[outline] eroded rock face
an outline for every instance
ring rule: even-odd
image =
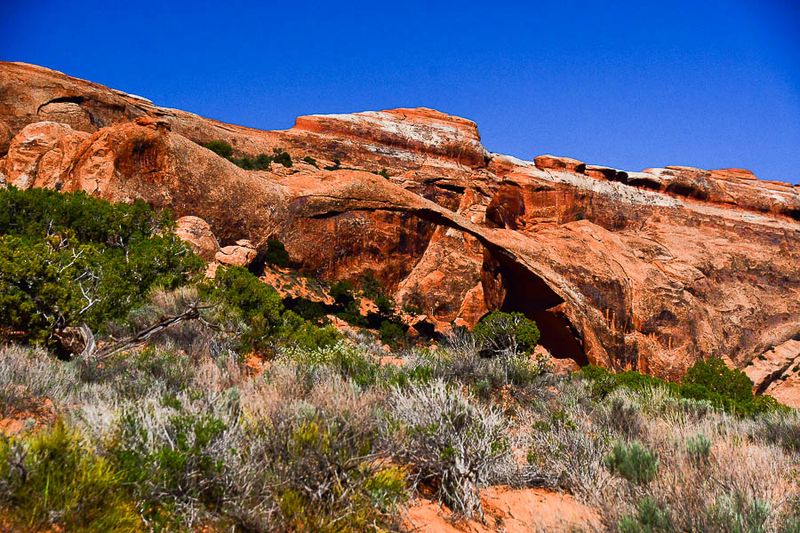
[[[64,184],[59,179],[74,159],[81,144],[89,135],[83,132],[73,130],[69,125],[53,122],[39,122],[27,125],[12,141],[9,146],[9,152],[0,169],[5,176],[6,182],[19,188],[27,188],[32,186],[58,188]]]
[[[777,398],[780,402],[795,408],[800,408],[800,335],[776,346],[755,358],[743,370],[754,384],[754,393],[767,393]]]
[[[631,368],[676,379],[698,358],[721,355],[741,367],[800,333],[800,189],[784,183],[760,181],[746,171],[734,169],[710,171],[679,166],[631,172],[549,155],[527,161],[485,152],[474,123],[424,108],[300,118],[291,130],[266,132],[225,124],[180,111],[159,108],[148,101],[38,67],[0,63],[0,119],[13,137],[0,169],[14,184],[85,191],[120,202],[141,198],[158,207],[168,207],[181,217],[201,217],[209,228],[185,227],[203,256],[251,265],[269,237],[278,237],[302,270],[325,279],[357,279],[368,271],[376,275],[398,302],[423,314],[441,331],[455,323],[471,326],[492,308],[524,312],[539,322],[544,347],[553,357],[600,364],[616,369]],[[197,144],[217,139],[228,141],[239,155],[253,156],[283,147],[297,163],[289,169],[276,164],[271,171],[245,171]],[[314,157],[317,166],[298,162],[304,156]]]

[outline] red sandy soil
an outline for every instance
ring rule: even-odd
[[[508,533],[517,533],[537,531],[548,532],[565,532],[581,529],[590,531],[601,529],[600,519],[596,511],[576,501],[572,496],[543,489],[513,489],[502,485],[483,490],[481,497],[485,515],[485,524],[476,519],[468,520],[455,520],[450,511],[437,503],[427,500],[416,500],[408,509],[405,524],[409,530],[417,532],[478,533],[501,531]]]

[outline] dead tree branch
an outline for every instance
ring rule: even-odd
[[[175,325],[188,320],[202,319],[201,311],[212,308],[212,305],[200,305],[199,302],[194,302],[183,312],[177,315],[166,317],[131,336],[122,339],[97,351],[93,334],[88,327],[82,326],[80,331],[85,341],[85,347],[80,357],[85,360],[102,361],[118,353],[143,344],[159,333]]]

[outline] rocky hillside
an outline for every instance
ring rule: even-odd
[[[474,122],[425,108],[300,117],[289,131],[262,131],[223,123],[178,110],[162,108],[145,99],[36,66],[0,62],[0,180],[17,188],[49,187],[64,191],[83,190],[114,201],[145,200],[154,206],[171,208],[185,229],[205,258],[238,253],[236,241],[249,240],[254,251],[240,253],[244,261],[256,261],[270,237],[281,240],[297,268],[328,280],[355,279],[371,269],[399,303],[420,310],[441,332],[455,325],[472,325],[490,309],[519,310],[539,322],[543,345],[555,356],[678,379],[695,360],[714,355],[748,371],[758,387],[789,402],[800,390],[800,274],[800,187],[762,180],[741,169],[704,170],[677,166],[630,172],[545,154],[526,161],[486,151]],[[267,170],[245,170],[231,160],[275,153],[278,148],[290,154],[292,166],[273,164]],[[220,140],[234,149],[227,159],[201,145]]]

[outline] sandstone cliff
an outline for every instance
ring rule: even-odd
[[[631,368],[675,379],[698,358],[717,355],[742,368],[763,358],[780,357],[780,372],[761,372],[767,382],[756,385],[767,391],[800,361],[800,351],[787,342],[800,336],[800,188],[785,183],[764,181],[741,169],[704,170],[679,166],[630,172],[548,155],[526,161],[486,151],[473,122],[424,108],[298,118],[295,127],[284,131],[262,131],[226,124],[181,111],[157,107],[147,100],[30,64],[0,63],[0,180],[16,186],[82,190],[120,202],[139,198],[193,219],[185,234],[202,233],[206,258],[246,238],[258,251],[271,235],[280,239],[299,268],[326,279],[353,278],[372,269],[399,302],[416,304],[443,330],[454,324],[473,325],[488,309],[520,310],[537,320],[543,332],[542,342],[555,356],[600,364],[615,369]],[[270,171],[246,171],[200,145],[213,139],[229,142],[239,156],[286,150],[296,163],[289,169],[274,163]]]

